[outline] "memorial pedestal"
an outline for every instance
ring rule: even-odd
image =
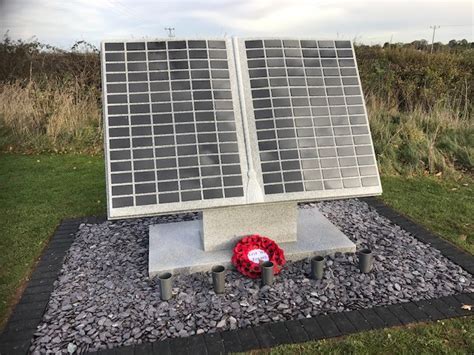
[[[184,273],[190,273],[210,270],[213,265],[219,264],[231,267],[232,248],[240,238],[250,234],[259,234],[274,240],[284,250],[286,260],[294,261],[317,255],[327,255],[339,252],[355,252],[356,246],[335,226],[315,208],[298,208],[297,203],[287,203],[263,204],[204,210],[202,220],[184,221],[154,225],[150,226],[149,235],[149,274],[151,278],[163,272]]]

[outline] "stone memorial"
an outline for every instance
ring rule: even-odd
[[[283,247],[287,260],[297,260],[313,256],[355,251],[355,245],[337,228],[317,211],[298,208],[298,202],[376,195],[382,192],[353,48],[350,41],[264,38],[190,39],[167,38],[153,40],[103,41],[102,57],[108,213],[110,219],[151,216],[188,211],[202,211],[202,219],[149,226],[149,275],[153,276],[166,271],[185,273],[208,270],[215,264],[230,265],[233,245],[245,235],[258,234],[269,237]]]

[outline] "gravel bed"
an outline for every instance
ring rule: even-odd
[[[158,340],[250,326],[268,322],[308,317],[322,313],[337,312],[474,291],[474,281],[471,275],[430,247],[378,214],[364,202],[354,199],[301,205],[300,208],[317,208],[361,248],[370,247],[376,255],[373,272],[364,275],[358,271],[354,254],[339,254],[327,258],[324,280],[318,281],[307,278],[310,266],[308,261],[288,263],[272,287],[260,287],[260,280],[248,279],[236,272],[228,272],[225,295],[216,295],[212,290],[210,272],[176,277],[174,281],[174,297],[168,302],[160,301],[158,282],[147,277],[148,240],[148,225],[199,218],[199,214],[187,214],[107,222],[97,225],[81,225],[74,243],[69,251],[42,321],[38,328],[30,350],[35,354],[50,353],[80,353],[104,348]]]

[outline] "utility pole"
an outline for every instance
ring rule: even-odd
[[[175,28],[167,27],[163,28],[166,30],[164,31],[168,31],[168,37],[172,38],[175,37],[174,32]]]
[[[432,38],[431,49],[431,53],[433,53],[434,45],[435,35],[436,29],[439,29],[440,27],[441,26],[434,25],[429,27],[432,29],[433,29]]]

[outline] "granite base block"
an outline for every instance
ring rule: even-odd
[[[205,251],[201,237],[203,232],[201,219],[191,221],[183,221],[172,223],[152,225],[149,231],[149,276],[153,277],[163,272],[181,273],[183,274],[210,270],[213,265],[220,264],[231,267],[232,245],[225,249],[221,250]],[[286,259],[293,261],[299,260],[316,255],[329,255],[338,252],[355,252],[356,246],[335,226],[316,209],[297,209],[297,241],[279,243],[280,247],[284,249]],[[272,234],[267,236],[273,239]]]

